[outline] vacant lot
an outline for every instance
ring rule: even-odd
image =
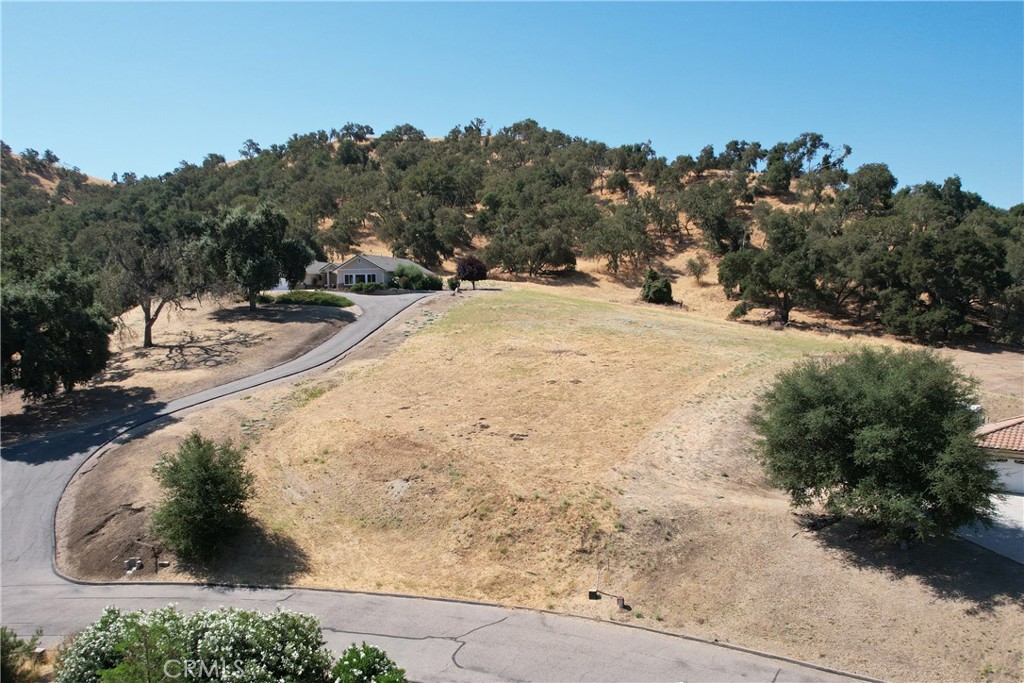
[[[89,421],[105,420],[147,404],[164,402],[243,377],[287,361],[318,345],[355,318],[359,308],[339,309],[285,305],[267,305],[251,313],[245,303],[208,298],[188,303],[186,308],[165,310],[153,328],[153,348],[142,348],[143,319],[139,308],[126,314],[111,340],[112,357],[105,371],[88,384],[45,404],[33,404],[22,401],[20,393],[8,392],[3,394],[2,409],[4,442]]]
[[[767,488],[750,452],[751,433],[744,420],[754,395],[781,369],[807,354],[830,353],[882,340],[763,328],[709,319],[682,311],[539,292],[531,288],[465,297],[440,296],[409,312],[369,347],[313,382],[261,391],[188,415],[159,432],[110,452],[79,480],[62,508],[61,566],[89,578],[116,578],[119,564],[110,557],[145,534],[144,520],[158,494],[148,472],[159,453],[172,450],[191,428],[249,445],[249,464],[258,477],[253,526],[223,563],[208,570],[216,578],[470,598],[617,619],[746,645],[875,676],[901,680],[1019,679],[1024,625],[1024,568],[962,541],[899,550],[884,546],[849,524],[805,533],[780,494]],[[989,375],[981,395],[986,405],[1022,412],[1019,388],[1020,355],[1009,353],[1004,364],[977,361]],[[593,586],[624,596],[634,610],[620,614],[611,600],[587,601],[586,590]],[[155,577],[182,578],[172,566]]]

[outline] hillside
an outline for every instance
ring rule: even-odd
[[[141,240],[156,244],[201,240],[229,210],[269,202],[288,218],[288,236],[308,244],[318,258],[341,258],[357,250],[401,255],[450,273],[458,256],[475,251],[498,277],[535,282],[617,281],[632,290],[649,266],[662,270],[683,290],[690,259],[701,256],[712,265],[703,280],[723,287],[697,288],[683,304],[718,313],[765,319],[765,310],[778,322],[815,320],[831,326],[880,331],[929,343],[992,341],[1019,344],[1024,337],[1024,206],[1002,212],[962,187],[957,177],[902,189],[883,162],[846,169],[850,149],[812,133],[771,145],[733,139],[719,153],[709,144],[698,153],[667,160],[645,143],[615,147],[544,128],[528,119],[493,133],[480,119],[454,128],[445,138],[430,138],[408,123],[374,137],[370,126],[349,124],[338,130],[311,132],[265,148],[249,139],[234,163],[213,152],[199,164],[185,163],[156,179],[124,172],[115,186],[101,187],[71,175],[56,200],[43,193],[23,198],[6,172],[3,214],[3,270],[10,279],[28,278],[65,259],[88,271],[119,277],[110,244]],[[6,147],[4,167],[19,167],[23,162]],[[101,291],[104,302],[115,314],[123,303]]]
[[[148,472],[158,455],[173,449],[191,429],[231,438],[247,447],[247,463],[257,473],[256,524],[202,578],[443,596],[541,608],[676,630],[894,680],[970,680],[987,670],[991,680],[1012,680],[1021,663],[1021,567],[960,540],[915,547],[906,552],[878,543],[869,531],[844,523],[824,533],[803,532],[784,495],[768,487],[750,452],[751,432],[744,419],[754,395],[777,371],[806,356],[891,340],[740,325],[678,309],[598,300],[621,290],[604,283],[564,287],[488,282],[488,289],[458,296],[440,295],[388,327],[382,335],[319,379],[249,394],[197,413],[105,456],[74,484],[60,511],[60,567],[80,577],[112,581],[122,577],[120,556],[139,552],[131,540],[145,536],[145,519],[159,493]],[[1019,381],[1020,354],[958,352],[957,363],[982,378],[981,400],[992,417],[1024,411]],[[625,596],[633,612],[619,613],[611,600],[587,601],[592,586]],[[146,580],[194,579],[173,565]]]

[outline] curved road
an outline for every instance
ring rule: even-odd
[[[526,610],[422,598],[301,589],[257,589],[174,584],[80,584],[61,577],[54,569],[53,520],[59,497],[79,466],[103,445],[150,422],[259,385],[291,379],[327,367],[426,294],[377,297],[351,295],[365,313],[319,347],[294,360],[259,374],[164,404],[154,403],[109,422],[69,431],[2,449],[2,534],[0,538],[0,621],[25,636],[42,626],[50,644],[92,622],[108,603],[131,609],[150,609],[174,602],[186,610],[226,605],[267,610],[278,606],[319,616],[328,645],[338,653],[354,641],[365,641],[385,648],[414,680],[425,681],[599,681],[810,681],[849,680],[854,677],[790,660],[688,638],[597,621]]]

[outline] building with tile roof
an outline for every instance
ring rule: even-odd
[[[999,476],[999,485],[1005,492],[1024,496],[1024,415],[981,426],[975,433],[978,445],[990,453],[993,463],[993,467]]]

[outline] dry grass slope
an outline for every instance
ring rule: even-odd
[[[245,396],[204,411],[106,456],[78,485],[76,517],[84,518],[61,556],[86,555],[91,538],[143,533],[142,515],[116,515],[127,531],[105,530],[95,501],[117,492],[110,505],[146,510],[156,496],[144,473],[161,450],[169,450],[192,427],[243,441],[258,479],[254,529],[213,573],[221,578],[480,599],[630,621],[725,640],[884,678],[900,680],[1016,680],[1021,672],[1024,568],[960,541],[902,551],[880,547],[867,535],[845,524],[821,533],[801,532],[783,496],[767,487],[749,449],[751,434],[744,420],[754,394],[779,370],[805,355],[845,350],[864,340],[790,330],[776,332],[656,307],[612,303],[528,288],[463,297],[441,296],[410,312],[381,339],[313,383]],[[626,595],[634,611],[620,615],[611,601],[586,601],[599,570],[601,589]],[[984,395],[987,403],[1021,406],[1012,383],[994,382]],[[77,571],[99,577],[114,571],[100,561]],[[995,375],[1013,375],[1006,364]]]

